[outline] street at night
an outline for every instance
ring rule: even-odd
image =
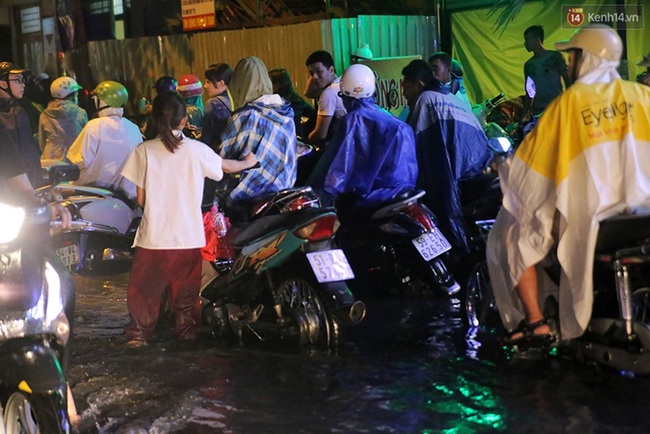
[[[369,315],[361,324],[344,330],[344,342],[339,355],[297,354],[290,349],[248,341],[244,344],[218,342],[204,334],[197,343],[183,343],[164,337],[143,348],[128,348],[122,327],[127,320],[126,297],[127,274],[110,277],[75,277],[77,300],[72,362],[69,378],[80,417],[79,433],[473,433],[494,432],[533,433],[636,433],[650,430],[650,423],[642,417],[649,382],[648,378],[632,378],[554,354],[544,358],[521,359],[497,345],[495,336],[479,334],[476,340],[466,339],[459,299],[442,295],[429,299],[401,300],[396,297],[367,301]]]

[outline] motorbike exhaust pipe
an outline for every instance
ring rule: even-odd
[[[358,300],[351,305],[341,309],[336,313],[336,317],[344,324],[357,324],[361,322],[365,317],[366,313],[366,305],[362,301]]]

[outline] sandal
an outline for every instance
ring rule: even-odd
[[[547,346],[554,342],[556,338],[554,334],[549,333],[545,334],[535,334],[534,332],[539,326],[548,325],[546,318],[529,324],[522,320],[516,329],[511,332],[508,337],[507,337],[502,340],[502,344],[510,346],[517,346],[542,348]],[[521,336],[514,338],[511,337],[521,332]]]

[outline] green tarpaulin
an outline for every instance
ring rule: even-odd
[[[506,98],[513,98],[524,94],[523,64],[533,55],[525,50],[523,33],[525,29],[532,25],[541,25],[545,32],[545,49],[553,49],[556,41],[569,38],[576,30],[568,28],[564,6],[571,5],[565,0],[527,2],[513,21],[503,28],[496,29],[495,23],[500,11],[488,18],[489,8],[462,12],[454,12],[451,17],[452,39],[452,55],[463,64],[465,75],[464,81],[471,103],[479,103],[504,91]],[[623,11],[630,19],[635,19],[629,15],[638,14],[638,21],[629,25],[625,34],[628,62],[623,61],[622,75],[634,79],[644,68],[635,66],[650,50],[650,7],[640,5],[641,1],[626,1]],[[583,6],[585,13],[616,13],[616,2],[612,0],[597,0]]]

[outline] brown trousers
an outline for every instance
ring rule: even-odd
[[[166,289],[169,289],[169,303],[174,315],[174,332],[179,339],[194,339],[201,319],[201,310],[199,292],[201,277],[201,258],[200,249],[158,250],[136,248],[127,291],[127,305],[131,321],[125,327],[127,339],[146,341],[152,337],[159,316],[162,297]]]

